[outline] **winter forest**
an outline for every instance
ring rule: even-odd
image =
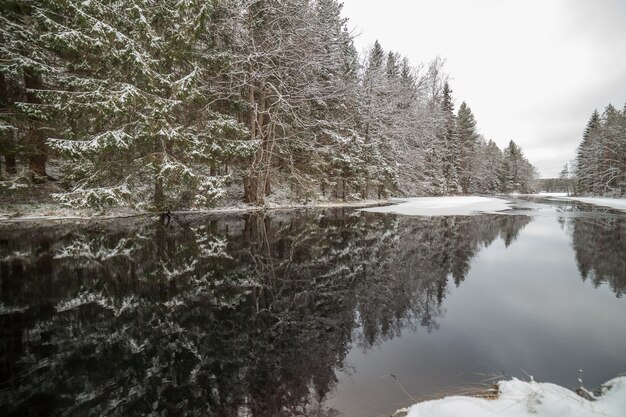
[[[601,417],[623,415],[626,403],[626,105],[626,28],[626,4],[622,0],[529,2],[520,0],[111,0],[0,0],[0,416],[413,417],[552,417],[562,415]]]
[[[568,165],[566,164],[560,174],[560,179],[566,183],[566,187],[569,192],[586,195],[597,195],[622,196],[626,195],[626,104],[622,111],[617,110],[613,105],[609,104],[601,116],[597,110],[593,112],[584,131],[582,140],[577,150],[576,159]]]
[[[503,150],[480,134],[470,106],[463,101],[456,109],[450,77],[444,72],[444,58],[417,64],[376,42],[364,54],[357,51],[340,3],[334,0],[132,0],[126,1],[8,0],[0,6],[0,193],[13,193],[52,183],[52,199],[73,208],[123,206],[153,210],[213,207],[221,201],[241,201],[260,206],[275,198],[293,202],[381,199],[391,196],[486,194],[532,191],[537,173],[514,140]],[[597,180],[588,179],[594,190],[613,185],[615,164],[610,163]],[[611,135],[609,126],[620,112],[591,127],[590,138]],[[578,167],[590,173],[582,159]]]

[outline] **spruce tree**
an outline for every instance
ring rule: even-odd
[[[443,122],[440,135],[444,153],[443,162],[443,172],[445,180],[447,194],[456,194],[461,192],[461,188],[459,178],[459,148],[458,139],[456,133],[456,117],[454,113],[454,106],[452,100],[452,91],[447,81],[445,82],[443,89],[441,107],[441,111]]]
[[[38,46],[37,41],[41,34],[38,30],[36,19],[37,12],[36,3],[20,0],[10,0],[0,4],[0,52],[2,56],[0,63],[0,96],[2,96],[0,118],[0,153],[5,156],[7,174],[13,175],[18,173],[17,164],[17,157],[28,162],[28,169],[31,178],[37,182],[48,179],[46,168],[48,149],[45,142],[46,134],[50,132],[47,122],[48,115],[42,107],[36,92],[43,88],[43,77],[52,70],[53,61],[48,52]]]
[[[596,168],[593,155],[594,149],[594,141],[597,131],[600,126],[600,113],[595,109],[588,122],[584,132],[582,141],[579,146],[577,152],[577,170],[576,175],[578,182],[578,192],[585,194],[594,194],[593,186]]]
[[[459,176],[463,194],[473,193],[477,190],[474,183],[476,158],[476,151],[478,136],[476,129],[476,122],[472,111],[463,101],[459,108],[457,118],[457,129],[459,152],[459,165],[460,169]]]
[[[49,91],[37,91],[36,96],[43,104],[28,103],[24,108],[33,114],[41,109],[65,124],[59,127],[59,136],[48,141],[49,145],[69,160],[66,179],[72,183],[72,191],[57,196],[61,202],[73,206],[146,205],[156,208],[202,206],[210,205],[223,194],[223,179],[210,170],[211,164],[247,153],[249,146],[240,140],[245,131],[236,121],[210,110],[208,97],[199,88],[214,60],[205,28],[213,9],[213,3],[198,0],[180,1],[158,1],[140,0],[112,3],[101,1],[82,2],[45,0],[36,9],[41,47],[54,54],[59,64],[48,77],[57,88]]]

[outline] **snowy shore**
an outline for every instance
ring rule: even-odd
[[[207,210],[178,211],[174,214],[217,214],[240,213],[268,210],[284,210],[308,208],[339,208],[343,207],[358,208],[366,212],[387,213],[418,216],[437,216],[472,215],[484,213],[496,213],[511,209],[512,202],[503,197],[463,196],[443,196],[441,197],[425,197],[395,198],[383,200],[365,200],[345,202],[339,201],[320,201],[303,204],[280,202],[271,203],[264,206],[256,206],[243,204],[227,205]],[[39,221],[88,220],[98,220],[150,216],[158,214],[127,208],[109,209],[105,211],[83,210],[73,210],[50,204],[27,204],[4,207],[0,207],[0,222],[35,222]],[[575,201],[626,211],[626,199],[589,197],[570,197],[563,193],[539,193],[525,195]],[[511,195],[511,197],[517,197],[522,195]]]
[[[399,203],[390,206],[366,208],[360,211],[418,216],[439,216],[470,215],[482,213],[492,213],[510,209],[511,202],[502,198],[473,196],[449,196],[445,197],[421,197],[402,199],[394,199],[393,201]]]
[[[0,207],[0,223],[60,221],[68,220],[79,221],[115,219],[146,216],[154,216],[159,214],[152,212],[144,212],[127,208],[117,208],[104,211],[82,210],[73,210],[50,205],[36,205],[5,208]],[[377,205],[389,204],[391,200],[360,200],[362,201],[338,202],[312,202],[308,204],[271,204],[264,206],[256,206],[243,204],[231,206],[217,207],[209,210],[177,211],[173,214],[217,214],[242,213],[269,210],[284,210],[310,208],[339,208],[344,207],[359,208]]]
[[[620,376],[603,384],[598,394],[591,401],[580,396],[575,392],[551,383],[526,382],[515,379],[499,382],[497,399],[488,399],[459,396],[452,396],[441,399],[418,403],[408,408],[397,411],[393,417],[547,417],[617,417],[624,416],[626,412],[626,376]]]
[[[534,195],[536,196],[552,198],[575,201],[605,207],[612,208],[617,210],[626,211],[626,198],[619,198],[597,197],[580,197],[568,196],[567,193],[539,193]]]

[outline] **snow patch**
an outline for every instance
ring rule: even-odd
[[[574,392],[560,386],[548,383],[526,382],[515,379],[499,382],[499,397],[494,400],[468,397],[452,396],[441,399],[419,403],[395,413],[394,416],[401,417],[551,417],[561,416],[574,417],[617,417],[625,415],[626,405],[626,376],[621,376],[603,384],[600,394],[596,401],[590,401],[579,396]]]
[[[537,195],[543,197],[567,197],[568,195],[568,193],[564,192],[540,192],[535,195]]]
[[[425,216],[440,216],[463,215],[470,215],[479,213],[494,212],[510,209],[511,202],[500,198],[473,196],[451,196],[447,197],[423,197],[403,199],[393,199],[400,203],[389,206],[368,208],[360,210],[363,211],[381,213],[391,213],[404,215]]]
[[[566,199],[577,201],[584,203],[607,207],[619,210],[626,211],[626,199],[610,198],[584,197],[566,197]]]

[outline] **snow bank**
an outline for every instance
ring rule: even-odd
[[[581,197],[567,197],[567,199],[577,201],[584,203],[607,207],[615,209],[620,210],[626,211],[626,199],[611,198]]]
[[[394,200],[400,203],[389,206],[368,208],[360,210],[362,211],[381,213],[391,213],[404,215],[425,216],[469,215],[484,212],[493,212],[510,209],[511,202],[503,199],[497,198],[473,196],[453,196],[449,197],[423,197]]]
[[[541,192],[536,194],[531,194],[531,196],[547,197],[551,197],[559,199],[568,200],[578,201],[584,203],[607,207],[615,209],[620,210],[626,211],[626,198],[612,198],[590,197],[571,197],[566,193],[555,193]]]
[[[568,195],[568,193],[564,192],[540,192],[536,194],[534,194],[543,197],[567,197]]]
[[[601,394],[596,401],[590,401],[565,388],[550,383],[524,382],[516,379],[499,382],[499,397],[494,400],[455,396],[416,404],[408,408],[396,412],[395,416],[414,417],[557,417],[621,417],[626,416],[626,375],[609,381],[602,386]]]

